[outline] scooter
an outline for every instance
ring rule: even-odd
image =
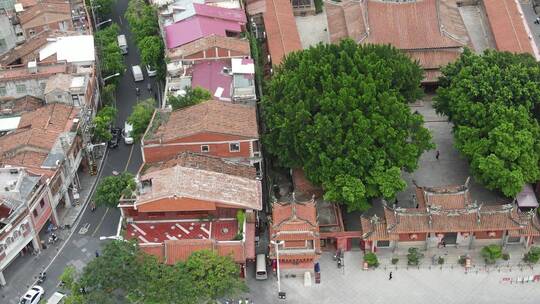
[[[57,238],[56,234],[52,233],[48,240],[49,245],[50,244],[53,244],[57,242],[58,240],[58,236]]]
[[[140,94],[140,90],[137,86],[136,88],[136,95],[139,96]]]
[[[147,89],[148,91],[152,91],[152,86],[149,82],[147,85]]]
[[[40,284],[43,283],[46,278],[47,274],[46,276],[46,272],[40,272],[38,276],[37,282]]]

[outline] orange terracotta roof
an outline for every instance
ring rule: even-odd
[[[192,239],[190,240],[171,240],[165,241],[165,263],[171,265],[172,265],[180,261],[184,261],[188,259],[191,254],[196,251],[203,250],[211,250],[213,247],[213,240],[196,240]]]
[[[484,0],[483,2],[488,19],[495,41],[496,46],[498,50],[516,53],[529,53],[536,57],[536,53],[533,48],[534,40],[529,38],[530,30],[520,10],[518,2],[513,0]]]
[[[336,43],[345,38],[350,38],[359,42],[367,37],[366,25],[366,21],[363,14],[365,10],[363,3],[354,1],[349,1],[345,2],[324,2],[327,18],[329,35],[331,43]]]
[[[10,115],[15,114],[20,114],[26,112],[34,111],[38,109],[44,105],[44,101],[36,97],[29,95],[27,95],[22,97],[13,99],[14,98],[9,98],[0,100],[0,109],[2,112],[2,114],[6,114]]]
[[[6,53],[0,57],[0,65],[6,66],[12,64],[23,57],[28,56],[34,54],[36,59],[39,58],[39,50],[43,47],[48,43],[47,39],[51,36],[52,32],[50,30],[46,30],[28,39],[22,44],[17,46]]]
[[[71,127],[73,118],[77,115],[78,109],[67,105],[54,103],[44,106],[34,111],[23,113],[17,130],[0,138],[0,163],[7,164],[30,166],[36,166],[44,161],[50,150],[53,146],[61,132],[68,131]]]
[[[324,193],[321,187],[315,185],[308,180],[306,176],[304,171],[300,168],[293,168],[292,171],[292,176],[293,184],[295,192],[300,192],[308,196],[322,197]]]
[[[436,0],[424,0],[420,1],[399,3],[372,1],[367,2],[368,19],[370,27],[369,33],[367,41],[372,43],[381,44],[391,44],[400,49],[420,49],[461,47],[463,44],[452,39],[441,32],[437,15]]]
[[[212,100],[186,108],[174,111],[170,115],[167,121],[162,124],[152,136],[160,139],[164,142],[170,141],[199,133],[206,132],[234,135],[250,138],[259,138],[256,114],[256,108],[252,106],[228,103],[220,101]],[[148,124],[151,128],[152,123]]]
[[[312,199],[311,201],[299,203],[274,203],[273,206],[272,214],[274,226],[278,226],[289,221],[297,219],[308,223],[312,226],[317,226],[317,218],[315,202]]]
[[[0,70],[0,82],[13,81],[13,80],[35,78],[33,79],[46,78],[59,73],[66,73],[68,70],[68,65],[64,63],[56,64],[38,64],[36,73],[31,73],[26,66],[13,66]]]
[[[57,2],[49,1],[38,3],[30,7],[18,15],[21,25],[24,29],[29,28],[40,26],[64,20],[70,23],[72,22],[71,15],[71,6],[69,2]]]
[[[265,30],[267,34],[267,43],[271,59],[273,65],[279,65],[287,54],[295,51],[302,50],[302,47],[291,5],[290,0],[266,0],[266,10],[263,15]]]
[[[398,234],[389,234],[387,228],[386,221],[379,219],[370,219],[363,216],[361,218],[362,239],[367,240],[398,240]]]

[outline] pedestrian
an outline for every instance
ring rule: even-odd
[[[96,258],[98,258],[99,257],[99,253],[96,249],[95,254]]]
[[[536,24],[540,24],[540,17],[537,17],[534,22]]]
[[[392,270],[389,274],[389,280],[392,280],[393,276]]]
[[[437,161],[438,159],[439,161],[440,152],[438,149],[436,152],[436,157],[435,155]]]
[[[91,203],[91,210],[92,212],[95,211],[96,207],[95,203],[93,200]]]
[[[444,249],[446,246],[446,242],[444,241],[442,241],[442,245]]]

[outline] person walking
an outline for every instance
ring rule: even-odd
[[[540,24],[540,17],[537,17],[534,22],[536,24]]]
[[[99,257],[99,253],[96,249],[95,254],[96,258],[98,258]]]
[[[392,270],[389,274],[389,280],[392,280],[393,276]]]
[[[436,160],[439,160],[440,155],[440,151],[438,150],[437,149],[436,154],[435,158],[436,156]]]

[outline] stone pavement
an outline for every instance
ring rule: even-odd
[[[506,270],[492,272],[488,273],[484,271],[465,273],[462,268],[447,269],[425,268],[407,270],[402,268],[392,270],[381,267],[377,269],[365,271],[361,269],[362,257],[361,252],[345,252],[345,268],[338,269],[332,258],[332,254],[325,252],[321,257],[321,284],[313,284],[309,287],[304,287],[302,277],[290,278],[282,278],[281,285],[283,291],[287,292],[287,300],[277,300],[277,283],[276,278],[272,273],[267,281],[257,281],[253,279],[253,269],[248,269],[250,276],[247,281],[251,291],[250,297],[255,304],[286,303],[348,304],[367,303],[413,303],[448,304],[457,303],[493,304],[518,303],[522,304],[537,303],[540,296],[540,283],[526,283],[512,284],[505,279],[540,274],[540,268],[514,269],[510,272]],[[390,271],[392,271],[393,279],[388,280]]]
[[[303,49],[308,49],[309,47],[317,45],[319,43],[329,43],[330,41],[328,30],[327,17],[325,11],[323,7],[323,12],[319,14],[315,15],[301,16],[296,16],[295,19],[298,31]]]

